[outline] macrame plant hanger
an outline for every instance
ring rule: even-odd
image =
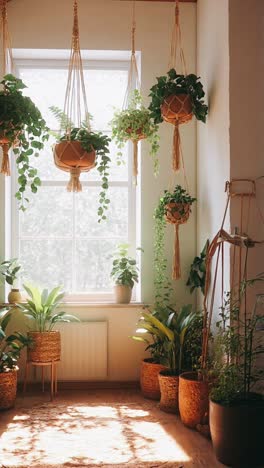
[[[3,77],[8,73],[13,73],[14,66],[13,63],[12,50],[11,45],[11,41],[8,28],[7,9],[7,0],[2,0],[0,4],[1,6],[1,31],[2,49],[3,71]],[[10,166],[9,157],[8,153],[11,146],[9,139],[4,134],[0,134],[0,145],[2,149],[2,161],[0,173],[10,177]]]
[[[133,0],[132,9],[132,19],[131,42],[131,53],[129,69],[128,76],[128,82],[125,95],[123,104],[122,109],[125,110],[129,107],[131,107],[131,95],[134,89],[137,89],[140,94],[141,89],[141,85],[139,75],[137,63],[135,46],[136,28],[136,4],[135,0]],[[135,185],[137,184],[138,168],[138,142],[146,137],[140,133],[136,139],[132,138],[133,150],[133,176]],[[129,128],[128,131],[129,134]]]
[[[256,200],[256,187],[255,180],[249,179],[234,179],[226,184],[227,200],[223,218],[220,229],[212,241],[208,249],[206,260],[206,277],[204,301],[203,339],[201,365],[205,371],[207,362],[209,340],[213,313],[215,305],[215,296],[219,270],[221,273],[220,285],[221,283],[221,306],[224,307],[224,260],[225,256],[224,249],[225,244],[232,245],[231,276],[230,287],[231,291],[238,290],[239,298],[239,315],[244,309],[244,315],[243,319],[245,324],[247,317],[247,294],[244,295],[243,304],[240,300],[239,286],[242,280],[247,280],[247,262],[249,249],[255,247],[264,243],[264,241],[252,240],[247,233],[248,233],[250,221],[250,214],[252,210],[252,200]],[[227,212],[230,201],[234,197],[238,198],[239,202],[240,217],[238,231],[232,235],[227,232],[224,228]],[[260,216],[263,224],[264,220],[256,201],[257,212]],[[247,185],[247,189],[238,189],[240,183]],[[212,275],[212,263],[215,256],[214,272]],[[241,332],[238,327],[238,333]]]
[[[66,125],[63,121],[63,129],[61,124],[60,134],[66,134],[66,141],[56,144],[54,150],[54,160],[57,167],[62,170],[70,172],[70,180],[67,186],[67,191],[80,192],[82,188],[79,178],[81,172],[86,172],[95,166],[95,150],[88,153],[81,147],[79,142],[75,140],[71,140],[71,132],[75,127],[80,128],[85,124],[86,130],[91,131],[91,127],[90,123],[84,79],[83,68],[81,56],[79,35],[78,12],[77,0],[74,0],[73,8],[74,12],[71,49],[64,106],[64,114],[66,117]]]
[[[192,110],[192,105],[190,99],[190,97],[186,94],[173,95],[166,96],[161,107],[162,116],[165,121],[174,125],[173,143],[172,166],[174,172],[179,171],[182,157],[181,152],[181,142],[180,138],[179,125],[187,122],[191,120],[193,115]],[[169,66],[169,70],[174,68],[177,72],[177,63],[179,63],[179,69],[180,73],[186,76],[187,72],[186,62],[182,45],[182,39],[180,21],[179,0],[175,0],[175,7],[174,24],[172,33]]]

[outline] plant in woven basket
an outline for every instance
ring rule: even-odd
[[[25,195],[26,189],[30,188],[32,193],[36,193],[41,183],[40,179],[37,174],[37,170],[32,165],[31,161],[33,156],[38,158],[40,150],[43,149],[45,141],[49,139],[48,129],[44,120],[40,112],[30,98],[22,95],[22,90],[26,87],[21,80],[16,78],[11,73],[5,76],[1,82],[3,88],[0,92],[0,145],[3,151],[2,167],[1,172],[7,175],[10,175],[8,152],[11,147],[16,157],[16,164],[18,172],[18,190],[15,195],[19,203],[20,209],[24,211],[29,200]]]
[[[209,239],[207,239],[207,240],[200,255],[195,257],[191,265],[188,279],[186,283],[186,285],[190,287],[190,292],[192,293],[195,289],[199,289],[199,287],[204,295],[205,289],[206,267],[206,258],[209,245]]]
[[[110,138],[101,132],[95,132],[88,128],[85,121],[82,122],[81,127],[75,127],[69,120],[64,112],[55,106],[51,106],[50,109],[59,122],[62,133],[63,134],[53,133],[57,139],[57,143],[64,142],[78,142],[81,151],[85,152],[86,158],[83,158],[87,167],[82,170],[88,170],[95,166],[99,173],[102,181],[101,186],[101,190],[99,196],[98,219],[99,222],[106,219],[105,213],[109,206],[110,201],[107,195],[109,184],[109,168],[111,160],[109,156],[109,148]],[[77,160],[65,162],[65,170],[70,171],[74,170],[74,165],[78,171],[77,165],[81,164],[78,156]],[[76,191],[81,190],[81,186],[78,180],[78,186]],[[79,179],[80,171],[76,175]],[[79,147],[74,149],[79,152]],[[69,169],[71,164],[72,169]],[[65,155],[68,159],[66,152]],[[62,170],[61,162],[60,167]],[[70,131],[66,130],[70,128]]]
[[[191,206],[197,198],[192,197],[186,190],[179,185],[177,185],[173,191],[164,190],[164,195],[160,198],[154,213],[155,225],[154,258],[154,265],[155,275],[157,279],[155,285],[159,288],[156,291],[156,295],[161,296],[164,291],[164,281],[166,278],[166,264],[167,262],[164,253],[165,232],[166,222],[175,225],[175,253],[173,275],[173,279],[178,279],[180,275],[179,240],[178,235],[178,229],[180,224],[184,224],[188,219],[191,212]],[[168,295],[170,295],[170,285],[168,287]]]
[[[118,164],[122,164],[122,150],[129,139],[134,143],[134,151],[137,151],[137,145],[139,140],[146,139],[150,145],[150,154],[153,158],[154,164],[154,174],[157,175],[159,163],[158,164],[157,154],[159,147],[158,125],[156,125],[150,115],[150,111],[145,107],[143,106],[141,93],[137,89],[132,92],[127,108],[120,111],[116,111],[111,122],[113,140],[115,140],[119,149],[118,155]]]

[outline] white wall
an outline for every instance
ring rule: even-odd
[[[209,112],[206,125],[199,122],[197,140],[197,181],[198,213],[197,232],[198,252],[202,248],[207,237],[211,241],[220,228],[226,203],[225,183],[230,177],[229,115],[229,44],[228,21],[228,0],[198,0],[197,9],[197,73],[201,78],[204,85],[209,106]],[[226,283],[228,286],[229,274],[229,257],[227,253],[226,264]],[[216,303],[216,309],[218,306],[221,292],[217,290]],[[229,211],[228,213],[225,228],[229,231]]]
[[[72,22],[72,0],[48,0],[41,2],[34,0],[13,0],[8,7],[9,15],[9,27],[14,48],[70,48]],[[153,176],[152,163],[147,153],[147,146],[142,145],[142,187],[141,191],[142,207],[141,234],[144,253],[142,261],[142,289],[144,302],[152,302],[154,297],[153,284],[153,214],[154,208],[163,190],[176,182],[183,184],[182,176],[171,177],[171,157],[172,127],[167,124],[163,124],[160,131],[161,141],[160,159],[161,163],[160,175],[156,181]],[[173,18],[174,5],[155,2],[137,2],[137,33],[136,48],[142,52],[142,91],[148,103],[147,95],[151,86],[156,82],[155,78],[167,72],[170,47],[170,36]],[[104,49],[130,50],[131,2],[100,0],[79,0],[79,10],[81,41],[81,47],[85,49]],[[111,309],[102,311],[90,309],[86,313],[84,308],[82,314],[88,314],[90,319],[109,316],[110,327],[113,331],[111,335],[109,345],[111,362],[118,362],[119,372],[113,364],[110,379],[133,380],[138,373],[138,345],[126,337],[131,333],[138,314],[134,309],[124,310],[123,315],[119,310]],[[177,303],[189,302],[190,298],[185,286],[188,269],[196,250],[195,211],[190,220],[181,230],[181,253],[184,278],[175,286]],[[196,62],[196,4],[186,3],[180,5],[183,42],[189,72],[195,72]],[[196,127],[194,121],[182,130],[182,140],[190,191],[195,197],[196,191]],[[168,259],[172,258],[172,229],[168,239]],[[119,352],[120,361],[115,360]],[[0,227],[4,221],[1,217]],[[4,180],[0,178],[0,185]],[[122,354],[125,347],[126,353]],[[2,217],[2,206],[0,212]]]

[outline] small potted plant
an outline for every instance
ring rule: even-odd
[[[18,277],[16,276],[21,268],[21,266],[18,262],[18,258],[14,258],[12,259],[5,261],[3,261],[0,265],[0,274],[11,287],[11,290],[8,295],[8,301],[9,303],[13,303],[20,302],[22,298],[19,289],[13,287]]]
[[[135,282],[138,282],[138,272],[139,270],[135,259],[129,256],[128,255],[129,244],[120,244],[117,246],[117,250],[114,256],[111,273],[110,274],[115,284],[114,289],[116,303],[125,304],[130,303],[132,294],[132,290]],[[137,250],[142,250],[141,248],[137,248]]]
[[[200,78],[193,74],[185,75],[177,74],[176,70],[173,68],[167,72],[166,76],[157,77],[157,83],[151,88],[150,92],[151,102],[149,106],[150,113],[156,125],[165,121],[173,124],[175,128],[174,135],[174,148],[173,169],[178,170],[180,166],[180,149],[179,124],[187,122],[191,120],[193,115],[199,120],[205,123],[208,111],[208,107],[203,100],[205,94],[203,88]]]
[[[159,147],[158,125],[154,123],[149,110],[143,106],[141,93],[136,88],[131,95],[127,109],[116,111],[111,122],[113,139],[117,144],[119,149],[118,158],[119,156],[118,164],[122,163],[122,150],[125,144],[128,140],[132,141],[134,148],[134,176],[136,180],[138,171],[137,167],[138,151],[138,142],[143,139],[146,139],[150,145],[150,154],[153,158],[154,162],[154,174],[157,175],[158,169],[158,163],[157,154]]]
[[[173,191],[164,190],[164,195],[160,198],[154,213],[155,225],[155,234],[156,232],[154,247],[155,252],[154,253],[156,259],[164,253],[164,237],[166,222],[175,225],[175,238],[174,261],[172,279],[179,279],[181,275],[180,268],[179,239],[179,225],[187,222],[191,211],[191,206],[197,198],[193,197],[184,189],[179,185],[177,185]]]
[[[45,141],[49,138],[48,128],[38,109],[29,97],[23,96],[22,91],[26,87],[21,79],[16,78],[11,74],[5,75],[1,83],[3,88],[0,92],[0,145],[3,151],[3,155],[1,172],[6,175],[10,175],[9,159],[8,152],[11,147],[16,157],[16,163],[18,171],[18,190],[15,195],[20,205],[20,209],[25,210],[26,204],[29,200],[25,195],[26,190],[30,188],[32,193],[36,193],[41,183],[40,179],[37,174],[37,170],[32,166],[30,161],[33,156],[38,157],[39,151],[43,149]]]
[[[17,364],[20,356],[21,350],[30,343],[29,338],[18,332],[16,332],[9,334],[6,331],[7,326],[12,316],[12,311],[5,308],[0,310],[0,410],[8,409],[14,406],[16,397],[17,385],[17,374],[18,368]]]
[[[88,127],[87,122],[83,121],[81,127],[74,127],[73,123],[69,121],[65,113],[55,106],[52,106],[50,109],[60,123],[61,134],[56,132],[55,135],[57,142],[54,146],[54,157],[55,165],[60,169],[70,173],[71,175],[67,188],[68,191],[81,191],[82,187],[79,178],[82,171],[88,171],[95,166],[101,178],[101,190],[99,195],[98,222],[106,219],[105,213],[109,207],[110,200],[107,196],[109,185],[109,173],[111,160],[109,156],[109,148],[110,138],[102,133],[93,131]]]
[[[196,289],[201,289],[202,294],[204,294],[205,290],[206,268],[206,258],[209,245],[209,241],[208,238],[199,257],[198,255],[197,257],[196,255],[191,265],[188,279],[186,284],[190,289],[191,294]]]
[[[62,305],[62,301],[64,294],[59,286],[55,288],[50,292],[46,289],[42,291],[38,288],[28,284],[23,286],[29,296],[25,303],[21,304],[17,304],[17,306],[24,314],[28,318],[33,322],[33,327],[34,331],[29,331],[27,336],[31,339],[32,344],[28,349],[28,360],[35,362],[48,362],[60,360],[61,346],[61,341],[60,332],[53,330],[56,323],[63,322],[79,321],[78,318],[63,311],[56,311]]]
[[[255,278],[242,280],[239,291],[233,290],[226,295],[223,307],[221,309],[215,339],[214,371],[216,376],[210,395],[210,428],[214,450],[219,461],[227,466],[251,467],[264,466],[263,441],[264,397],[257,389],[257,385],[263,380],[263,370],[261,366],[261,358],[264,354],[263,335],[264,324],[263,309],[264,294],[257,294],[255,305],[252,310],[248,310],[248,302],[245,298],[250,295],[249,289],[264,279],[263,273]]]

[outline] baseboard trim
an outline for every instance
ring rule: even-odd
[[[58,381],[58,391],[63,390],[79,390],[100,389],[139,389],[140,387],[139,381]],[[27,391],[31,391],[41,389],[41,382],[29,382],[27,385]],[[18,382],[18,390],[20,393],[23,389],[23,382]],[[45,386],[47,388],[49,387],[49,383],[46,383]]]

